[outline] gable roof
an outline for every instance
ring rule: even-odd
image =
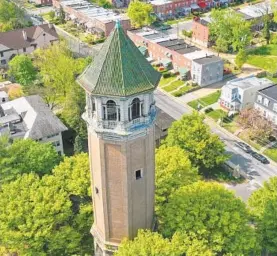
[[[87,69],[78,77],[77,81],[82,87],[93,95],[112,96],[123,96],[123,97],[144,92],[150,90],[154,90],[158,84],[161,76],[148,62],[135,45],[124,32],[118,21],[116,26],[103,45],[98,55],[95,59],[93,63],[89,65]]]
[[[67,127],[62,123],[58,117],[54,115],[52,111],[49,108],[43,101],[40,96],[36,95],[31,96],[23,97],[8,102],[1,105],[3,111],[5,115],[17,114],[22,117],[25,129],[25,133],[24,138],[38,139],[53,135],[67,130]]]
[[[56,39],[57,40],[58,39],[58,35],[53,25],[47,24],[43,24],[38,26],[27,27],[23,29],[21,29],[5,32],[0,33],[0,44],[4,45],[10,49],[16,49],[14,50],[25,48],[30,46],[38,37],[43,32],[50,35]],[[23,36],[23,31],[25,31],[27,37],[26,41]]]

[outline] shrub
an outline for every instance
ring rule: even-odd
[[[167,71],[163,73],[162,76],[164,78],[166,78],[171,77],[171,73]]]
[[[214,109],[210,107],[204,110],[204,111],[206,114],[212,112],[213,110]]]

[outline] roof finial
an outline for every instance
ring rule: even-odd
[[[118,20],[117,18],[115,26],[117,29],[121,27],[120,22],[119,18]]]

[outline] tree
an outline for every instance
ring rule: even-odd
[[[80,153],[84,151],[83,146],[83,142],[82,138],[78,133],[76,137],[75,136],[74,147],[74,153]]]
[[[128,239],[123,240],[119,247],[117,252],[115,252],[115,256],[135,256],[133,255],[140,256],[179,256],[183,255],[184,251],[182,251],[182,247],[179,243],[172,242],[168,239],[164,239],[161,235],[155,232],[151,232],[147,230],[139,230],[137,235],[133,241],[127,240]]]
[[[174,122],[168,131],[168,135],[164,143],[169,146],[174,146],[176,145],[186,151],[190,160],[194,166],[207,168],[210,169],[226,161],[228,157],[225,151],[223,142],[221,142],[217,135],[212,134],[208,126],[204,122],[204,116],[195,112],[190,115],[185,115],[179,120]]]
[[[238,120],[238,122],[244,129],[248,129],[249,135],[251,139],[263,141],[269,137],[273,132],[273,126],[272,122],[268,120],[263,117],[259,110],[255,109],[246,109],[241,111]]]
[[[270,17],[268,13],[266,13],[263,18],[263,22],[264,26],[262,30],[263,36],[265,39],[267,43],[268,44],[269,44],[271,35],[270,34],[270,21],[271,21]]]
[[[16,81],[24,86],[27,86],[32,84],[32,83],[36,78],[37,73],[30,58],[26,55],[16,55],[9,63],[9,69],[8,74],[13,77],[14,77]]]
[[[256,217],[258,232],[259,236],[261,240],[261,244],[269,253],[276,254],[277,250],[277,203],[276,205],[277,199],[277,177],[273,177],[269,179],[271,180],[265,182],[263,187],[253,192],[248,201],[252,214]]]
[[[50,19],[53,20],[55,17],[55,12],[54,11],[50,11],[48,14]]]
[[[211,39],[216,42],[216,49],[220,52],[227,52],[228,50],[237,51],[241,49],[245,49],[246,46],[249,45],[251,38],[251,32],[250,28],[251,24],[243,19],[243,17],[234,11],[230,9],[226,10],[219,10],[213,9],[211,13],[211,19],[212,21],[209,25]]]
[[[171,237],[177,231],[192,240],[202,241],[201,243],[207,244],[214,254],[224,255],[228,253],[236,255],[247,255],[256,248],[256,240],[254,230],[249,225],[249,216],[245,204],[239,199],[235,197],[233,193],[224,188],[223,186],[216,183],[204,182],[197,182],[190,185],[184,186],[172,194],[168,202],[159,216],[160,224],[160,230],[165,237]]]
[[[167,147],[163,144],[156,152],[156,158],[155,156],[156,164],[156,168],[155,172],[156,176],[156,191],[155,189],[156,197],[156,204],[157,208],[156,211],[163,210],[163,204],[167,202],[170,195],[182,186],[190,184],[198,180],[199,178],[196,168],[192,166],[187,154],[184,150],[177,146]]]
[[[57,105],[64,102],[67,93],[76,86],[75,80],[80,66],[76,66],[76,62],[73,58],[70,51],[68,49],[66,43],[62,41],[51,46],[46,49],[37,49],[34,53],[35,60],[35,64],[39,71],[43,83],[44,91],[43,89],[44,94],[42,95],[45,100],[51,109]]]
[[[0,244],[8,250],[15,250],[21,255],[87,255],[93,251],[93,242],[89,230],[92,223],[92,215],[91,198],[88,196],[90,187],[88,156],[84,153],[71,158],[67,158],[58,166],[53,171],[53,175],[45,175],[41,179],[34,173],[22,175],[16,180],[8,184],[3,185],[0,192],[0,234]]]
[[[32,172],[42,175],[50,173],[53,167],[58,164],[61,158],[60,157],[53,146],[47,143],[41,143],[34,141],[30,139],[22,140],[24,139],[17,139],[12,144],[4,143],[0,143],[0,151],[2,152],[2,156],[0,159],[0,179],[1,183],[13,180],[19,175]]]
[[[244,65],[243,64],[247,61],[247,54],[245,50],[244,49],[240,49],[237,55],[236,54],[235,62],[237,67],[240,68]]]
[[[14,84],[15,85],[11,85],[13,86],[9,87],[8,93],[9,99],[11,99],[12,100],[23,96],[24,94],[22,90],[22,87],[19,85]]]
[[[62,6],[60,6],[58,18],[60,24],[64,24],[65,22],[65,13]]]
[[[140,27],[152,24],[155,20],[154,16],[150,14],[154,13],[153,12],[153,8],[152,5],[144,2],[138,1],[140,0],[135,0],[130,3],[127,12],[129,18],[130,18],[132,25],[136,27],[136,28],[140,28]]]

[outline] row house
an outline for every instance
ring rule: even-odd
[[[143,47],[148,51],[149,58],[158,61],[166,68],[172,67],[176,71],[184,73],[189,73],[187,77],[191,77],[193,81],[197,83],[201,86],[203,86],[214,83],[223,79],[223,61],[219,57],[215,56],[211,53],[202,50],[192,45],[186,43],[183,39],[179,39],[175,37],[171,37],[160,32],[150,29],[146,29],[142,30],[136,30],[128,31],[128,35],[132,40],[140,49]]]
[[[32,52],[38,48],[46,47],[54,42],[59,40],[56,30],[52,24],[41,24],[43,25],[28,27],[21,29],[5,32],[0,33],[0,66],[6,66],[11,59],[15,56],[19,54],[27,54]]]
[[[89,2],[85,0],[53,0],[53,5],[58,13],[61,7],[66,15],[66,20],[71,20],[77,24],[83,25],[86,28],[88,32],[94,32],[98,34],[103,34],[106,38],[113,29],[117,20],[119,20],[122,27],[125,32],[132,27],[131,26],[130,20],[126,15],[122,14],[117,14],[112,10],[103,8]]]
[[[256,99],[254,107],[260,111],[263,116],[267,119],[271,121],[276,125],[277,125],[277,87],[276,85],[272,85],[268,87],[258,91],[256,97]]]

